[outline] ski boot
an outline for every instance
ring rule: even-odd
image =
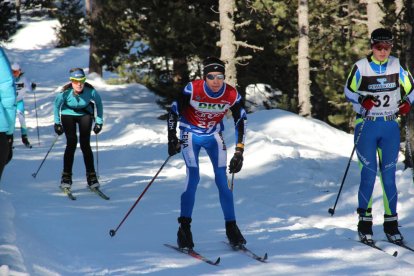
[[[373,237],[373,233],[372,229],[373,221],[372,215],[366,216],[365,216],[361,214],[359,216],[358,229],[358,233],[360,241],[364,243],[369,245],[373,245],[374,244]]]
[[[178,221],[180,224],[177,234],[177,243],[179,248],[186,248],[190,250],[192,250],[194,246],[191,230],[191,225],[192,219],[190,218],[184,217],[180,217],[179,216]]]
[[[403,242],[403,237],[399,231],[398,228],[398,218],[397,214],[393,215],[384,215],[384,219],[383,228],[387,238],[389,242],[397,244],[402,244]]]
[[[241,233],[236,223],[236,221],[226,221],[225,228],[226,226],[226,234],[229,241],[230,245],[235,247],[239,247],[246,244],[246,240],[245,239]]]
[[[93,189],[94,188],[98,188],[100,185],[98,181],[97,176],[95,172],[87,172],[86,176],[87,180],[87,181],[89,188]]]
[[[61,182],[60,187],[63,189],[67,188],[70,189],[72,184],[72,173],[62,172]]]
[[[29,148],[33,148],[32,147],[29,141],[28,140],[27,135],[22,135],[22,141],[25,146]]]

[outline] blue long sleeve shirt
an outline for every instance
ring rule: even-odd
[[[94,114],[93,105],[89,104],[94,101],[97,113],[95,119],[97,124],[103,124],[103,107],[101,98],[99,94],[95,89],[85,85],[85,86],[81,94],[75,94],[72,87],[58,94],[55,99],[54,106],[54,121],[56,124],[60,124],[61,120],[60,116],[63,115],[82,116],[86,114]]]

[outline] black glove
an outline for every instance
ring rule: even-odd
[[[243,151],[240,151],[236,150],[236,151],[230,162],[229,167],[229,172],[232,173],[238,173],[241,169],[243,165]]]
[[[13,156],[13,144],[14,138],[13,140],[13,135],[7,135],[7,139],[9,146],[9,152],[8,157],[6,163],[6,164],[10,162]]]
[[[32,90],[35,90],[37,86],[37,84],[33,82],[32,81],[31,86]]]
[[[102,129],[102,124],[95,124],[94,128],[93,129],[94,133],[96,134],[100,133],[100,132]]]
[[[168,153],[171,157],[172,156],[180,152],[181,150],[181,146],[180,142],[177,137],[176,134],[169,134],[168,137]]]
[[[63,126],[60,124],[56,124],[55,122],[54,127],[55,133],[60,136],[61,135],[64,133]]]

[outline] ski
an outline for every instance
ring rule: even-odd
[[[249,249],[244,245],[236,246],[234,246],[229,243],[225,241],[222,241],[230,247],[235,251],[237,251],[241,252],[250,257],[258,261],[263,262],[265,263],[268,257],[268,255],[266,252],[263,257],[256,254]]]
[[[378,250],[390,255],[394,257],[397,257],[398,253],[398,251],[394,251],[391,255],[391,253],[389,253],[382,248],[377,246],[377,245],[374,244],[376,243],[366,243],[361,241],[357,241],[360,243],[366,245],[370,247]]]
[[[76,200],[76,198],[73,194],[70,188],[61,188],[64,193],[65,194],[67,195],[69,199],[74,200]]]
[[[404,248],[410,251],[414,252],[414,248],[410,247],[402,242],[394,242],[387,240],[385,241],[388,242],[394,245],[396,245],[400,247]]]
[[[106,200],[108,200],[111,198],[109,197],[100,190],[99,187],[91,188],[88,186],[89,189],[96,194],[102,198]]]
[[[218,265],[220,262],[220,257],[217,258],[216,261],[213,261],[203,256],[197,252],[191,249],[180,248],[176,246],[168,244],[164,244],[164,246],[171,248],[177,251],[190,256],[197,259],[202,261],[211,265]]]

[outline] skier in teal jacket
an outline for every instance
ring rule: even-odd
[[[0,47],[0,180],[5,166],[11,159],[12,155],[13,133],[15,128],[16,110],[16,93],[14,81],[9,61],[2,47]]]
[[[78,140],[76,127],[79,126],[79,135],[80,145],[83,156],[86,169],[86,174],[87,182],[90,188],[95,188],[100,186],[96,174],[94,164],[93,153],[90,144],[90,138],[93,122],[95,119],[95,125],[93,130],[96,135],[102,130],[103,120],[103,107],[101,98],[99,94],[92,85],[86,82],[86,76],[82,68],[74,68],[70,70],[70,83],[64,86],[61,93],[57,95],[54,105],[54,126],[55,132],[59,135],[65,134],[67,141],[64,157],[64,166],[60,185],[62,189],[70,189],[72,182],[72,169],[74,160],[74,156]],[[97,112],[97,117],[94,116],[95,105]]]

